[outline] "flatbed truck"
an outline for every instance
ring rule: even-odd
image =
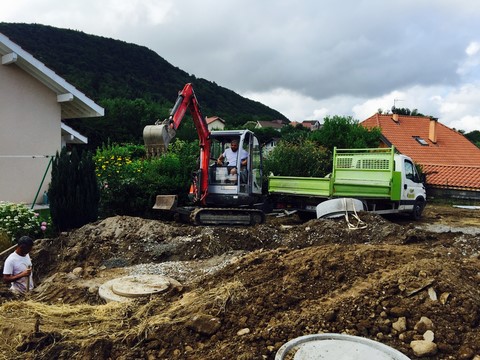
[[[319,212],[319,206],[327,201],[336,199],[337,204],[344,199],[355,199],[361,201],[363,205],[363,210],[381,214],[402,213],[409,213],[413,219],[419,219],[426,204],[426,194],[424,182],[420,176],[412,159],[407,156],[395,153],[395,147],[390,148],[360,149],[338,149],[334,147],[332,173],[325,178],[311,177],[269,176],[268,187],[269,197],[275,207],[298,211],[300,215],[311,216]],[[328,209],[323,216],[328,215]]]

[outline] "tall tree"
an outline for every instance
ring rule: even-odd
[[[309,136],[310,134],[310,130],[302,125],[303,124],[297,124],[295,127],[289,124],[281,128],[281,130],[282,140],[293,144],[300,144],[304,142]]]
[[[479,130],[475,130],[471,132],[465,134],[465,137],[468,139],[478,147],[480,147],[480,132]]]
[[[88,223],[96,220],[98,215],[98,205],[100,196],[95,171],[95,165],[90,152],[84,151],[80,156],[77,152],[75,148],[70,152],[64,147],[59,155],[58,152],[52,164],[52,179],[49,187],[48,194],[50,202],[50,211],[53,223],[57,230],[62,231],[80,227]]]
[[[338,116],[334,116],[325,118],[321,129],[314,131],[309,135],[309,139],[318,143],[331,151],[334,147],[346,149],[351,148],[370,148],[379,146],[381,133],[379,128],[368,129],[362,126],[358,121],[349,116],[345,117]]]

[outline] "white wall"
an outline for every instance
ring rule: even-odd
[[[223,130],[225,126],[225,125],[222,121],[218,120],[216,120],[207,125],[208,130],[212,131],[213,130]]]
[[[14,64],[9,65],[0,65],[0,201],[6,201],[32,203],[50,159],[46,158],[33,158],[34,155],[55,155],[61,144],[61,106],[56,100],[56,94],[19,68]],[[41,202],[43,191],[48,189],[50,178],[50,169],[36,202]]]

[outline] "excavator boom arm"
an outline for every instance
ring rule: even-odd
[[[189,109],[194,121],[201,147],[205,145],[209,141],[210,132],[208,129],[207,123],[201,112],[199,104],[196,97],[191,83],[187,83],[184,87],[182,91],[180,92],[174,107],[171,112],[169,119],[170,126],[175,130],[177,130],[185,114],[187,109]]]
[[[210,132],[208,128],[206,120],[202,115],[199,104],[196,97],[191,83],[187,83],[180,92],[174,106],[171,111],[169,118],[160,123],[145,127],[143,134],[145,145],[149,156],[159,155],[167,150],[168,145],[175,135],[176,131],[180,125],[188,109],[192,116],[199,139],[200,151],[200,175],[197,180],[198,192],[200,202],[204,203],[208,187],[208,170],[210,155]]]

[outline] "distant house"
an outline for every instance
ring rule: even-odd
[[[208,130],[212,131],[213,130],[223,130],[225,126],[225,120],[217,116],[213,116],[215,117],[207,117],[206,120],[208,128]]]
[[[278,131],[286,124],[283,120],[273,120],[271,121],[257,121],[255,128],[272,128]]]
[[[305,120],[301,122],[293,122],[290,124],[294,127],[298,126],[296,125],[301,125],[306,128],[310,129],[311,131],[318,130],[322,127],[322,124],[317,120]]]
[[[272,151],[273,149],[277,145],[280,138],[272,138],[263,143],[262,145],[262,149],[263,155],[266,155]]]
[[[422,166],[423,171],[427,176],[427,182],[430,196],[466,198],[480,199],[480,149],[460,133],[440,123],[437,119],[423,116],[404,116],[396,114],[387,115],[375,114],[360,124],[368,128],[377,127],[381,128],[383,146],[394,146],[400,153],[410,156],[414,161]]]
[[[8,201],[20,203],[32,203],[37,195],[47,190],[50,181],[51,159],[66,143],[85,143],[89,140],[61,121],[66,119],[104,116],[104,109],[98,105],[19,46],[0,33],[0,127],[0,201]],[[37,202],[43,197],[39,195]]]

